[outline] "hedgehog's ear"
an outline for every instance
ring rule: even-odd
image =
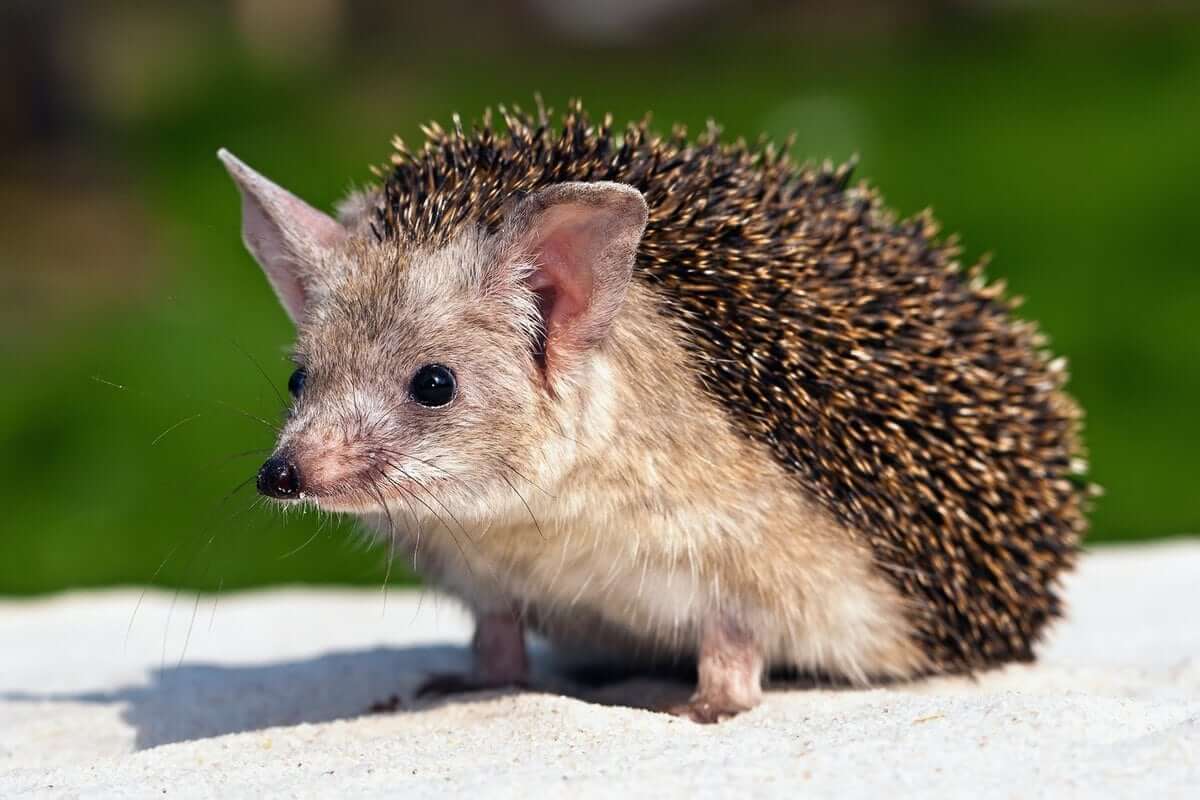
[[[554,184],[533,194],[518,203],[504,223],[509,266],[528,270],[527,284],[537,294],[545,337],[545,359],[548,367],[561,368],[603,339],[623,302],[649,212],[640,192],[628,185],[610,182]]]
[[[221,148],[217,153],[242,194],[242,234],[245,245],[261,266],[290,318],[298,323],[318,283],[318,271],[326,260],[325,255],[345,238],[346,230],[341,224],[250,168],[226,150]]]

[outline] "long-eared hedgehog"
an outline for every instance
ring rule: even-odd
[[[692,141],[683,129],[655,137],[644,120],[614,131],[609,116],[596,125],[575,102],[556,125],[540,102],[533,114],[501,108],[504,126],[427,126],[425,146],[412,152],[399,140],[377,186],[350,195],[333,220],[222,152],[244,198],[243,235],[297,325],[295,404],[258,487],[273,498],[359,514],[388,548],[476,613],[476,672],[455,680],[463,687],[521,682],[527,673],[522,634],[528,625],[558,643],[634,660],[696,660],[700,687],[682,712],[704,722],[756,705],[763,673],[772,666],[808,670],[856,682],[975,670],[1029,658],[1047,623],[1063,612],[1057,581],[1076,559],[1091,493],[1078,436],[1081,414],[1063,390],[1067,372],[1031,323],[1015,319],[1001,283],[987,284],[979,266],[964,270],[929,214],[898,221],[848,166],[797,166],[782,147],[721,142],[715,125]]]

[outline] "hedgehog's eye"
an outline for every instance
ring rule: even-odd
[[[430,364],[419,369],[412,379],[409,390],[413,399],[421,405],[429,407],[439,407],[447,405],[454,398],[456,387],[455,376],[449,368],[438,364]]]
[[[293,397],[298,398],[302,392],[307,379],[307,373],[305,367],[298,367],[290,376],[288,382],[288,391]]]

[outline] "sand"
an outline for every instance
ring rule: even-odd
[[[340,796],[605,797],[802,796],[873,797],[1200,797],[1200,540],[1179,539],[1151,546],[1104,549],[1088,556],[1068,585],[1072,614],[1043,647],[1040,663],[989,673],[976,680],[940,679],[879,689],[786,688],[769,690],[763,707],[718,726],[702,726],[625,704],[652,705],[686,693],[686,687],[644,677],[597,689],[565,684],[547,653],[538,654],[539,682],[559,691],[486,693],[437,702],[413,702],[410,693],[428,672],[465,668],[469,620],[447,600],[412,592],[357,590],[295,588],[224,595],[220,598],[181,596],[127,589],[0,602],[0,798],[28,795],[107,797],[186,796]],[[398,710],[366,714],[368,706],[396,695]]]

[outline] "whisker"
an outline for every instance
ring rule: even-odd
[[[266,420],[251,413],[218,399],[214,399],[212,402],[259,423],[263,425],[277,434],[281,433],[281,428]]]
[[[308,537],[302,544],[289,551],[276,559],[281,561],[291,557],[297,554],[317,539],[324,529],[329,517],[320,518],[320,515],[318,515],[320,519],[319,523],[313,534]]]
[[[128,623],[123,647],[127,650],[129,640],[136,617],[144,601],[145,596],[151,586],[167,563],[174,554],[182,546],[182,542],[177,542],[169,551],[152,574],[146,586],[143,587],[136,602]]]
[[[271,453],[274,448],[257,448],[221,457],[218,459],[202,465],[197,469],[193,476],[199,475],[210,469],[214,469],[225,465],[235,460],[253,455],[261,455]]]
[[[416,513],[411,504],[406,496],[401,495],[401,498],[405,503],[413,520],[412,524],[414,532],[414,544],[412,556],[412,565],[414,573],[418,571],[418,557],[422,536],[422,531],[420,522]]]
[[[413,616],[410,621],[410,626],[416,623],[422,608],[425,595],[428,590],[428,585],[423,580],[421,584],[421,589],[418,595],[418,602],[415,610]]]
[[[208,628],[208,632],[211,633],[214,625],[217,606],[219,600],[223,589],[223,576],[219,580],[217,589],[214,595],[213,603]]]
[[[216,505],[217,508],[256,479],[258,475],[252,475],[235,486],[232,490],[222,497],[220,501]]]
[[[208,402],[246,417],[268,427],[277,434],[281,432],[281,429],[264,419],[233,405],[218,399],[207,399]],[[94,375],[89,378],[97,383],[123,391],[130,392],[139,396],[148,398],[151,396],[144,391],[135,390],[128,386],[117,383]]]
[[[177,666],[181,666],[185,658],[198,614],[198,610],[200,602],[200,594],[198,590],[194,601],[193,610],[186,633]],[[209,560],[200,579],[199,583],[203,586],[216,558],[215,554]],[[259,497],[244,511],[248,512],[263,502],[264,498]],[[213,609],[210,618],[209,631],[215,619],[216,605],[216,597],[214,597]],[[218,582],[218,596],[223,583],[223,576]],[[211,544],[216,537],[215,531],[208,544]],[[235,516],[242,516],[241,513]]]
[[[531,486],[536,489],[549,498],[555,499],[556,495],[552,494],[519,471],[502,457],[494,455],[490,457],[499,462],[505,467],[515,474]]]
[[[406,493],[401,492],[398,496],[405,503],[412,521],[412,526],[414,530],[413,567],[415,573],[417,570],[417,558],[421,541],[422,533],[418,516],[415,511]],[[387,481],[387,476],[376,468],[376,472]]]
[[[166,436],[170,433],[186,423],[199,418],[203,415],[202,411],[198,413],[185,417],[167,428],[160,433],[150,442],[150,446],[153,447]]]
[[[249,351],[244,348],[235,340],[230,340],[233,346],[250,360],[257,370],[268,383],[272,389],[279,402],[281,407],[286,407],[288,404],[274,382],[260,364]]]
[[[169,551],[152,574],[140,593],[130,617],[125,636],[124,647],[127,648],[129,639],[138,613],[144,601],[146,594],[151,586],[165,567],[168,562],[184,543],[178,541]],[[212,506],[212,510],[219,508],[227,502],[253,480],[254,475],[237,485]],[[199,529],[188,540],[189,542],[206,533],[208,529]]]
[[[182,666],[187,651],[197,615],[200,602],[200,592],[197,591],[194,599],[193,610],[185,636],[185,638],[176,667]]]
[[[193,554],[184,567],[185,571],[189,570],[199,556],[206,552],[218,535],[217,525],[224,525],[253,510],[263,502],[264,498],[258,497],[249,506],[234,513],[224,520],[209,527],[202,533],[212,533],[202,547]],[[169,631],[174,612],[183,587],[176,587],[168,612],[166,625],[164,629],[160,667],[165,668]],[[181,655],[181,662],[190,638],[191,628],[194,623],[195,614],[193,614],[192,621],[189,625],[188,633],[184,643],[184,649]],[[238,487],[246,485],[246,481]]]
[[[448,477],[466,485],[462,480],[444,468],[432,461],[420,458],[410,454],[388,448],[382,448],[378,452],[388,455],[410,460],[415,461],[438,471]]]
[[[165,671],[167,646],[168,646],[168,639],[171,622],[173,614],[182,588],[177,587],[172,597],[163,634],[160,662],[160,671]]]
[[[395,489],[402,494],[418,502],[433,516],[438,520],[449,535],[463,558],[469,572],[474,576],[474,571],[464,549],[451,528],[442,517],[420,498],[394,479],[376,468],[376,472]],[[473,541],[469,535],[464,530],[464,534],[469,541]]]
[[[513,492],[519,499],[529,515],[543,541],[548,541],[542,529],[540,524],[525,499],[516,489],[506,476],[500,472],[500,476]]]
[[[465,489],[474,499],[479,497],[473,486],[458,476],[433,462],[399,451],[386,448],[374,451],[378,454],[395,458],[415,461],[436,470]],[[404,471],[399,465],[387,458],[383,458],[384,463],[398,470]]]
[[[387,505],[382,492],[372,479],[371,484],[389,522],[389,539],[385,574],[382,587],[383,602],[381,612],[381,617],[386,615],[388,595],[388,590],[394,556],[396,537],[395,521]]]
[[[385,463],[398,471],[405,477],[427,494],[450,518],[456,522],[463,534],[469,541],[473,541],[473,539],[463,524],[441,501],[434,493],[419,480],[401,466],[384,458]]]
[[[89,378],[98,383],[123,391],[133,391],[128,387],[94,375]]]

